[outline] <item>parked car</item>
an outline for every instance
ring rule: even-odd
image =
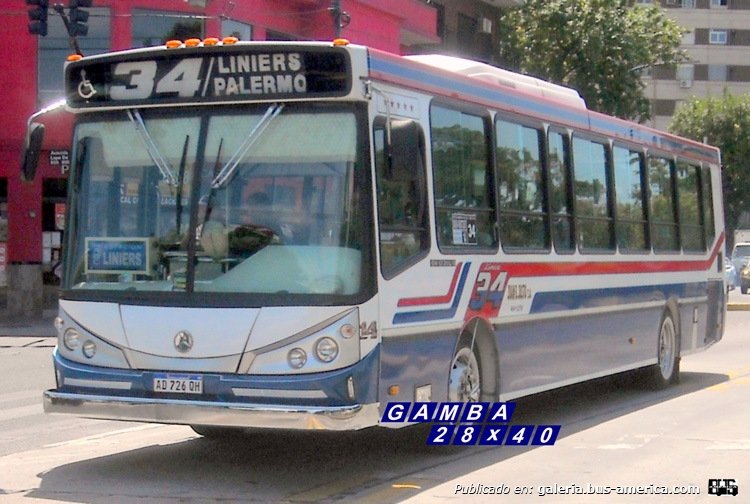
[[[732,262],[729,258],[725,257],[724,262],[725,280],[727,291],[733,290],[739,283],[739,274],[737,270]]]
[[[749,260],[750,262],[750,242],[739,242],[734,245],[731,256],[731,260],[735,267],[735,268],[739,274],[742,269]]]
[[[750,287],[750,264],[746,264],[741,270],[739,275],[740,279],[740,289],[742,294],[747,294]]]

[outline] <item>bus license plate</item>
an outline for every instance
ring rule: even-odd
[[[165,374],[154,375],[153,384],[153,392],[190,394],[202,394],[203,390],[203,383],[201,375],[187,375]]]

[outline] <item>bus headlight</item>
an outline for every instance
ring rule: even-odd
[[[91,340],[86,340],[83,345],[82,347],[82,351],[85,357],[89,358],[93,358],[96,353],[96,344]]]
[[[68,350],[73,351],[80,345],[80,335],[76,329],[70,328],[66,330],[63,336],[63,344]]]
[[[339,351],[339,347],[335,340],[329,337],[324,337],[315,342],[315,356],[322,362],[328,363],[333,361],[338,355]]]
[[[303,367],[307,361],[307,357],[306,353],[303,349],[299,348],[294,348],[290,350],[287,356],[287,360],[290,366],[294,369],[299,369]]]

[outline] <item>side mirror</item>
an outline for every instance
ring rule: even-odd
[[[45,130],[45,125],[38,123],[30,123],[27,134],[26,145],[24,150],[21,171],[22,179],[28,182],[33,181],[35,177],[39,162],[39,158],[41,153]]]

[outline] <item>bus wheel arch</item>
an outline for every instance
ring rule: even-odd
[[[498,399],[498,357],[493,330],[488,322],[480,318],[475,318],[465,324],[457,341],[449,371],[448,396],[450,401],[492,401]],[[467,398],[469,388],[476,384],[470,383],[478,377],[479,393]]]

